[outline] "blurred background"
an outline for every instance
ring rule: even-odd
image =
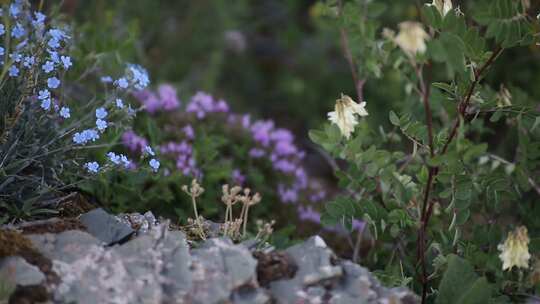
[[[123,60],[140,62],[149,70],[153,83],[169,82],[180,88],[180,96],[187,96],[199,90],[207,91],[228,101],[236,112],[248,112],[262,118],[272,118],[281,126],[292,129],[297,135],[299,142],[309,147],[306,131],[319,125],[333,106],[335,100],[341,92],[354,96],[354,87],[349,68],[342,52],[338,26],[321,16],[321,7],[316,0],[234,0],[208,0],[188,1],[166,0],[155,1],[135,0],[96,0],[90,1],[66,0],[62,10],[84,27],[84,41],[88,49],[98,52],[119,49],[117,53]],[[403,81],[395,70],[383,71],[381,78],[367,83],[364,93],[370,115],[375,124],[389,125],[387,113],[390,109],[399,110],[400,100],[404,99]],[[540,55],[538,48],[527,50],[507,51],[501,60],[520,71],[519,75],[508,75],[503,62],[490,81],[511,86],[529,88],[532,83],[540,83],[539,63]],[[413,0],[396,1],[390,0],[379,0],[386,10],[379,18],[383,26],[394,29],[404,20],[418,20],[418,9],[425,1]],[[453,1],[455,6],[465,7],[475,1]],[[540,98],[540,86],[533,86],[534,98]],[[362,41],[351,41],[351,48],[360,47]],[[540,4],[532,0],[533,12]]]

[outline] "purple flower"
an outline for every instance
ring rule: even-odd
[[[229,107],[227,103],[223,100],[219,100],[217,104],[215,106],[215,112],[222,112],[226,113],[229,112]]]
[[[365,226],[365,222],[360,220],[354,219],[353,218],[352,225],[352,230],[355,231],[362,232],[364,230]]]
[[[245,175],[243,175],[239,169],[234,169],[232,172],[232,178],[235,184],[239,185],[243,185],[244,184],[246,179]]]
[[[250,119],[250,115],[248,114],[244,115],[243,115],[241,120],[242,126],[245,129],[249,129],[250,127],[251,122]]]
[[[282,202],[285,203],[296,203],[298,200],[298,192],[296,189],[290,188],[286,188],[283,184],[279,184],[278,187],[278,193]]]
[[[191,140],[194,139],[195,135],[194,130],[191,125],[186,125],[186,126],[182,128],[182,130],[187,138]]]
[[[131,130],[123,133],[122,137],[122,141],[123,145],[127,147],[130,151],[135,152],[142,152],[144,148],[145,147],[146,147],[148,143],[146,139],[142,137],[139,136],[132,131]]]
[[[319,202],[325,199],[327,194],[326,191],[322,190],[319,190],[319,191],[312,193],[309,198],[311,202]]]
[[[266,121],[258,121],[254,123],[251,127],[252,136],[255,141],[266,147],[270,144],[271,137],[270,136],[271,132],[274,127],[274,122],[270,120]]]
[[[223,100],[216,102],[212,96],[206,93],[202,92],[197,92],[191,99],[186,108],[186,112],[191,113],[195,113],[198,119],[204,119],[208,113],[228,112],[229,108],[228,104]]]
[[[180,103],[178,99],[176,90],[173,86],[166,84],[158,86],[158,94],[160,98],[160,104],[164,111],[170,111],[176,109],[180,106]]]
[[[148,90],[142,90],[133,93],[136,99],[137,99],[144,105],[144,109],[148,112],[152,114],[158,111],[161,107],[161,103],[157,96],[155,94]]]
[[[292,133],[288,130],[280,128],[273,131],[270,136],[273,141],[278,142],[286,142],[291,143],[294,141],[294,137]]]
[[[294,172],[297,168],[296,165],[288,160],[284,159],[281,159],[274,162],[273,163],[273,168],[278,171],[280,171],[284,173],[290,173]]]
[[[249,152],[249,156],[252,158],[260,158],[264,156],[265,155],[265,151],[261,149],[255,148],[251,148]]]
[[[302,221],[306,221],[313,222],[317,224],[321,224],[321,214],[313,209],[311,206],[303,207],[305,206],[298,206],[297,210],[299,218]]]

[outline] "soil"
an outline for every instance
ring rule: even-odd
[[[283,252],[275,251],[269,253],[259,252],[254,252],[253,255],[258,261],[257,268],[257,277],[261,286],[267,287],[270,282],[286,278],[293,278],[298,268],[292,258],[287,254]]]
[[[60,213],[61,217],[73,218],[92,210],[96,208],[93,204],[89,203],[87,199],[81,194],[77,193],[70,199],[63,202],[59,204],[57,209]]]
[[[20,228],[24,234],[33,234],[54,233],[58,233],[69,230],[80,230],[85,231],[86,227],[76,218],[62,218],[64,219],[59,219],[55,221],[52,221],[40,224],[33,225]]]
[[[45,286],[41,285],[37,285],[23,286],[18,285],[15,290],[11,295],[9,299],[9,304],[21,304],[40,303],[44,303],[51,299],[51,297]]]
[[[20,256],[26,260],[29,263],[39,268],[46,278],[47,284],[56,284],[60,282],[60,278],[52,269],[52,262],[33,247],[30,240],[17,231],[11,230],[0,230],[0,259],[10,256]],[[30,303],[43,302],[51,298],[44,285],[33,285],[24,287],[18,286],[13,294],[10,296],[9,303]]]

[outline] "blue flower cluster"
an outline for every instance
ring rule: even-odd
[[[74,61],[68,54],[71,41],[70,29],[59,27],[52,27],[45,14],[37,11],[32,11],[28,2],[24,0],[16,0],[3,8],[8,10],[7,19],[4,23],[0,22],[0,37],[4,40],[0,47],[0,62],[9,80],[15,82],[21,90],[31,88],[30,101],[37,101],[44,114],[60,121],[71,119],[76,113],[64,102],[61,89],[67,72],[72,68]],[[103,133],[117,122],[109,118],[114,117],[125,117],[124,114],[133,115],[135,111],[129,106],[125,106],[122,97],[133,92],[142,90],[148,86],[150,82],[148,74],[144,68],[135,64],[128,64],[123,76],[114,79],[110,76],[101,77],[102,82],[113,86],[112,94],[106,96],[102,102],[96,102],[95,116],[90,120],[78,117],[79,121],[78,125],[86,126],[93,125],[81,130],[71,130],[71,145],[81,146],[98,141]],[[120,165],[125,168],[132,168],[132,163],[125,155],[108,152],[107,157],[112,166]],[[97,173],[109,165],[101,165],[97,161],[89,161],[82,166],[90,173]],[[159,169],[159,160],[152,158],[149,165],[155,172]],[[0,15],[5,15],[3,9],[0,9]],[[150,148],[151,156],[155,154]]]
[[[40,12],[31,12],[26,1],[17,0],[9,5],[9,19],[6,24],[0,23],[0,36],[4,36],[4,42],[0,48],[0,55],[8,54],[6,61],[0,62],[8,72],[9,77],[21,83],[25,83],[29,79],[34,79],[28,75],[37,75],[39,80],[38,85],[43,86],[41,89],[37,89],[41,108],[46,111],[55,110],[60,110],[59,115],[64,119],[71,118],[70,109],[66,106],[60,107],[54,96],[54,91],[60,87],[62,81],[60,79],[63,75],[72,65],[72,58],[65,54],[70,38],[65,29],[55,28],[49,28],[46,24],[46,16]]]

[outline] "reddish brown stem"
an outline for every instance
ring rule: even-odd
[[[421,280],[422,286],[422,303],[426,303],[428,286],[428,278],[426,266],[425,250],[426,242],[426,232],[433,209],[433,203],[430,199],[430,193],[434,185],[435,178],[438,173],[438,167],[430,167],[424,195],[421,213],[420,227],[418,232],[417,243],[417,263],[419,263],[422,270]],[[501,53],[503,49],[499,47],[493,53],[487,61],[482,65],[480,69],[474,71],[474,79],[467,91],[464,98],[459,102],[457,110],[458,114],[451,130],[450,134],[439,155],[444,155],[447,151],[451,142],[457,133],[461,118],[465,118],[467,110],[472,96],[480,80],[482,75],[485,71]],[[426,114],[426,121],[428,128],[428,134],[430,142],[430,149],[431,157],[435,155],[433,143],[432,131],[432,122],[431,111],[429,103],[429,92],[426,88],[426,84],[422,81],[422,75],[421,70],[417,69],[417,73],[421,82],[421,87],[423,95],[423,101]]]
[[[460,118],[465,118],[466,112],[468,107],[470,103],[471,98],[477,85],[481,79],[481,77],[484,72],[494,61],[502,52],[504,50],[500,47],[498,47],[480,69],[474,72],[474,79],[469,88],[466,94],[464,99],[459,102],[458,107],[458,116],[455,121],[452,128],[449,136],[443,147],[441,154],[442,155],[446,153],[450,144],[457,133],[458,128],[460,123]]]

